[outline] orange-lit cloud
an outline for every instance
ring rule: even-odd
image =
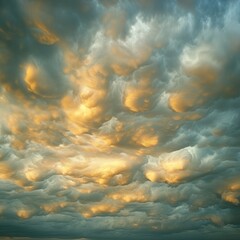
[[[131,1],[82,0],[76,1],[13,1],[0,2],[0,211],[0,239],[23,239],[48,238],[85,239],[136,239],[140,240],[173,239],[232,239],[239,239],[239,206],[240,202],[239,161],[239,122],[240,26],[239,22],[240,4],[236,1],[190,1],[186,0],[172,1],[145,0]]]

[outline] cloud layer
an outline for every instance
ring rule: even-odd
[[[238,239],[240,235],[240,176],[240,114],[239,110],[240,102],[240,6],[239,1],[200,1],[188,0],[168,1],[146,0],[126,1],[85,0],[75,1],[4,1],[0,3],[0,213],[0,236],[4,239],[60,239],[184,239]]]

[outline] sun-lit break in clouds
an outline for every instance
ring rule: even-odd
[[[0,0],[0,239],[75,239],[90,240],[109,239],[144,240],[207,239],[211,240],[240,239],[240,36],[240,1],[236,0],[130,0],[82,0],[70,1],[54,0],[48,1]]]

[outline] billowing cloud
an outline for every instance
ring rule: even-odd
[[[240,171],[239,127],[240,59],[240,5],[238,1],[200,1],[188,0],[168,1],[146,0],[126,1],[115,0],[43,1],[6,1],[0,2],[0,201],[0,239],[80,239],[84,240],[113,239],[239,239]]]

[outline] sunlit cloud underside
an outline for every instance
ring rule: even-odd
[[[240,1],[235,0],[178,0],[174,1],[144,0],[96,0],[56,1],[0,0],[0,238],[5,240],[48,239],[110,240],[115,239],[137,240],[216,239],[240,239]]]

